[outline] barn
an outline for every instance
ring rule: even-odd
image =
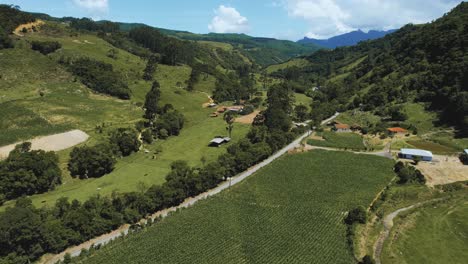
[[[416,149],[401,149],[399,155],[400,158],[407,159],[414,159],[415,157],[419,157],[424,161],[431,161],[433,160],[433,156],[432,152],[424,150]]]

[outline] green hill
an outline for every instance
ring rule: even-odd
[[[396,32],[381,39],[364,42],[355,46],[330,50],[322,50],[304,58],[310,63],[302,65],[298,64],[278,70],[271,75],[287,79],[292,83],[305,89],[316,86],[321,88],[316,91],[308,91],[310,96],[315,98],[316,113],[324,117],[337,110],[344,111],[359,108],[365,111],[371,111],[384,118],[390,116],[389,110],[402,108],[405,104],[416,102],[426,104],[426,110],[439,114],[435,126],[454,126],[458,136],[468,136],[468,77],[467,48],[468,30],[468,3],[463,2],[447,14],[431,23],[420,25],[409,24]]]

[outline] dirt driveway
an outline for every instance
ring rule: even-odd
[[[427,181],[427,185],[431,186],[447,184],[460,181],[468,181],[468,166],[461,163],[458,157],[454,156],[450,156],[434,155],[434,162],[421,162],[416,166],[425,176]]]
[[[28,141],[32,143],[31,148],[34,150],[57,151],[63,150],[74,146],[86,141],[90,136],[84,132],[80,130],[72,130],[72,131],[43,137],[39,137]],[[16,145],[23,142],[17,142],[17,143],[1,147],[0,148],[0,159],[3,159],[7,157],[9,153],[13,150]]]
[[[255,117],[261,112],[257,110],[252,113],[248,115],[242,116],[235,119],[235,122],[245,124],[252,124],[255,118]]]

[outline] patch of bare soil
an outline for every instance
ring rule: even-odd
[[[237,123],[248,124],[252,124],[255,118],[255,117],[261,112],[257,110],[252,113],[248,115],[242,116],[235,119],[236,124]]]
[[[36,150],[54,151],[58,151],[66,149],[74,146],[84,142],[89,138],[89,135],[84,132],[80,130],[73,130],[68,132],[37,138],[27,141],[32,143],[31,149]],[[0,159],[8,157],[9,153],[14,149],[16,145],[23,142],[17,142],[17,143],[1,147],[0,148]]]
[[[34,22],[28,23],[19,25],[14,31],[13,33],[18,36],[24,36],[22,32],[23,28],[25,28],[29,31],[33,31],[32,30],[33,27],[38,28],[42,25],[46,23],[45,22],[41,20],[37,20]]]
[[[421,162],[416,166],[423,174],[426,178],[428,186],[442,185],[460,181],[468,181],[468,166],[461,163],[458,157],[454,156],[450,156],[434,155],[434,162]]]

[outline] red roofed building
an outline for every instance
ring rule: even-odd
[[[338,123],[334,125],[334,131],[337,132],[341,133],[346,132],[351,132],[351,129],[349,125],[340,123]]]
[[[397,134],[404,134],[408,133],[408,130],[405,129],[400,127],[392,127],[394,128],[389,128],[387,129],[389,133],[394,134],[394,135]]]

